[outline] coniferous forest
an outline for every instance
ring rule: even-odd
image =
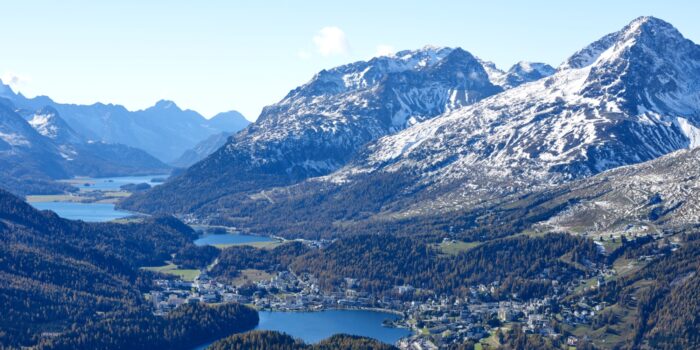
[[[251,329],[258,323],[256,310],[236,304],[213,307],[198,305],[186,305],[164,318],[155,316],[141,294],[152,287],[153,274],[138,267],[161,264],[179,249],[188,246],[196,235],[188,226],[173,218],[161,217],[128,224],[90,224],[62,219],[50,212],[40,212],[9,193],[0,190],[0,231],[3,243],[0,247],[0,345],[12,348],[36,345],[40,348],[53,349],[113,349],[117,348],[148,349],[160,348],[187,349],[200,343],[235,332]]]

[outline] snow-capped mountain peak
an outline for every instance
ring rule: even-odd
[[[685,38],[670,24],[654,17],[639,17],[620,31],[607,36],[582,51],[593,54],[587,56],[588,65],[584,65],[579,52],[567,61],[560,70],[578,66],[589,69],[588,75],[580,92],[582,96],[594,98],[599,95],[606,95],[608,100],[616,102],[620,108],[633,115],[653,113],[672,114],[694,119],[695,124],[700,123],[697,112],[700,107],[700,46]]]
[[[82,138],[60,117],[55,109],[49,106],[47,106],[34,113],[28,121],[33,128],[42,135],[52,140],[58,144],[77,144],[83,142]]]
[[[568,58],[565,62],[560,65],[559,70],[584,67],[603,62],[609,62],[621,57],[624,52],[630,48],[638,44],[647,46],[653,51],[668,44],[669,46],[684,42],[692,44],[689,40],[685,39],[679,31],[669,23],[657,18],[648,16],[644,16],[634,20],[619,31],[607,35],[578,51]],[[655,49],[648,46],[655,46]]]
[[[412,127],[397,134],[380,139],[350,165],[328,179],[339,184],[358,174],[401,171],[420,175],[423,185],[440,186],[450,184],[479,187],[479,183],[505,180],[507,185],[498,189],[515,188],[517,183],[526,184],[556,182],[587,176],[620,166],[653,159],[676,150],[700,145],[700,47],[683,37],[670,25],[658,19],[645,17],[635,20],[620,31],[606,36],[574,55],[550,77],[517,87]],[[519,68],[532,71],[532,65],[519,64]]]
[[[299,92],[309,95],[321,95],[334,94],[362,89],[375,85],[390,74],[430,67],[439,62],[452,52],[452,48],[436,47],[425,47],[421,49],[400,51],[390,56],[382,56],[373,58],[368,61],[360,61],[327,70],[323,70],[316,74],[308,83],[288,93],[287,98],[293,98]]]
[[[481,63],[489,77],[490,80],[496,85],[506,89],[514,88],[520,85],[550,76],[557,71],[551,66],[545,63],[521,61],[512,66],[508,71],[504,71],[498,68],[493,62],[480,60]]]
[[[555,69],[549,65],[545,63],[534,62],[520,61],[508,70],[510,72],[521,75],[536,74],[542,77],[549,76],[555,73]]]
[[[314,176],[325,175],[341,167],[354,157],[359,149],[382,136],[389,135],[447,112],[469,105],[504,90],[491,82],[487,73],[476,57],[461,48],[425,47],[417,50],[402,51],[390,56],[375,57],[367,61],[359,61],[319,72],[307,83],[291,91],[278,103],[265,107],[255,123],[228,140],[227,144],[206,159],[194,165],[182,176],[182,180],[164,186],[162,192],[186,184],[190,176],[201,177],[203,173],[211,174],[211,184],[218,183],[211,193],[227,188],[232,192],[254,188],[263,188],[271,183],[282,184],[298,181]],[[246,173],[255,173],[267,179],[268,183],[237,185],[236,181],[250,181],[241,177]]]
[[[179,109],[179,108],[175,102],[170,100],[160,99],[162,100],[157,101],[154,106],[153,106],[149,108],[156,109],[171,109],[169,108]]]

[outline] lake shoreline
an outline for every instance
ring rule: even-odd
[[[313,310],[281,310],[257,309],[261,320],[254,329],[234,334],[242,334],[252,331],[274,331],[288,334],[303,341],[308,344],[315,344],[334,335],[343,333],[356,335],[371,338],[387,344],[395,344],[402,339],[412,336],[414,332],[411,328],[387,326],[380,318],[386,316],[390,319],[396,320],[401,318],[403,314],[394,310],[387,310],[379,308],[364,308],[355,307],[351,308],[329,308]],[[357,317],[357,312],[369,312],[361,316],[365,317],[369,316],[373,320],[357,319],[349,321],[358,326],[372,328],[375,332],[385,330],[395,335],[386,334],[382,336],[367,330],[347,329],[336,331],[332,330],[323,335],[317,334],[300,334],[300,332],[315,332],[308,327],[308,323],[315,323],[308,317],[320,318],[314,321],[321,327],[335,323],[322,317],[337,317],[336,321],[347,321],[349,317]],[[222,338],[196,346],[191,350],[204,350]],[[275,322],[283,321],[284,327],[280,327],[269,320],[270,315],[281,318]],[[285,319],[297,316],[308,319],[294,322],[289,322]],[[341,314],[346,312],[355,312],[355,314]],[[404,334],[395,334],[400,331]],[[304,326],[299,327],[300,323]]]
[[[307,313],[314,312],[337,311],[366,311],[391,314],[402,317],[404,316],[403,312],[396,310],[373,307],[344,307],[322,308],[313,308],[291,309],[283,309],[261,308],[255,308],[259,311],[276,312],[290,312]],[[403,327],[397,327],[400,328],[405,328]]]
[[[117,220],[128,220],[148,217],[148,214],[119,209],[115,206],[118,201],[133,194],[121,187],[128,184],[138,184],[145,183],[151,186],[158,186],[160,182],[153,182],[152,179],[161,178],[168,175],[160,174],[148,174],[146,175],[98,178],[78,177],[64,181],[71,184],[76,185],[77,191],[68,193],[45,195],[25,195],[25,200],[34,207],[40,210],[50,210],[63,218],[71,220],[81,220],[87,222],[113,222]]]

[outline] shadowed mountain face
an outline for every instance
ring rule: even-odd
[[[149,108],[137,111],[129,111],[120,105],[98,103],[91,105],[60,104],[45,96],[30,98],[15,93],[7,86],[0,83],[0,97],[10,100],[17,108],[30,111],[38,110],[48,106],[54,109],[73,130],[87,140],[112,144],[120,144],[144,150],[164,162],[173,160],[211,135],[223,132],[237,132],[250,123],[239,113],[235,111],[221,113],[210,119],[205,118],[195,111],[181,109],[172,101],[161,100]]]
[[[471,104],[502,91],[501,87],[494,85],[481,62],[463,49],[429,48],[400,52],[390,57],[378,57],[366,62],[362,61],[320,72],[308,83],[293,90],[279,103],[266,107],[255,123],[229,140],[226,145],[176,179],[163,186],[162,192],[149,194],[142,209],[186,211],[222,197],[243,195],[276,186],[287,185],[312,177],[327,174],[340,168],[356,155],[358,151],[368,143],[439,115]],[[160,199],[176,194],[176,199],[163,203]],[[135,200],[123,204],[136,207]]]

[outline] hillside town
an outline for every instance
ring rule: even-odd
[[[233,302],[252,305],[260,310],[279,311],[316,311],[338,309],[365,309],[391,312],[400,317],[395,320],[386,320],[383,326],[408,328],[413,334],[395,344],[402,349],[437,349],[469,340],[478,341],[493,335],[499,328],[519,324],[524,331],[554,338],[561,337],[560,326],[565,325],[574,326],[591,322],[592,318],[606,307],[605,303],[597,304],[583,297],[564,300],[563,295],[571,295],[586,288],[598,288],[616,275],[614,270],[601,269],[596,276],[565,285],[556,284],[555,293],[542,299],[520,300],[514,294],[508,301],[494,301],[492,296],[498,289],[499,283],[481,284],[469,287],[469,295],[465,297],[436,296],[415,300],[411,296],[425,293],[409,285],[395,286],[390,296],[376,297],[358,289],[356,280],[347,277],[338,290],[331,292],[324,291],[320,288],[318,279],[308,274],[296,274],[290,271],[278,272],[268,279],[242,285],[234,285],[210,277],[204,269],[191,283],[180,279],[159,279],[155,281],[157,288],[146,295],[156,315],[164,315],[184,303],[205,303],[212,304]],[[573,345],[577,342],[577,337],[569,336],[566,342]]]

